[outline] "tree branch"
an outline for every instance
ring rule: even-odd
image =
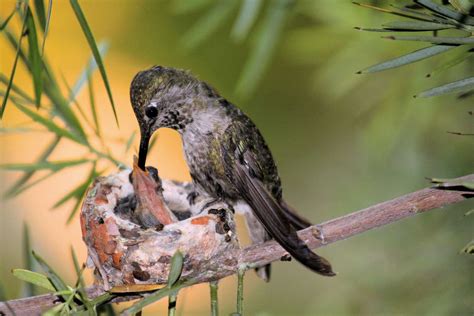
[[[378,227],[386,225],[411,216],[435,209],[458,203],[474,196],[474,191],[461,187],[454,187],[450,188],[426,188],[367,208],[308,228],[299,232],[299,236],[313,249],[321,247],[331,243],[339,241]],[[224,278],[235,273],[244,265],[248,268],[259,267],[281,259],[286,253],[283,248],[274,241],[270,241],[263,244],[253,245],[239,251],[237,260],[233,270],[220,271],[215,274],[202,273],[195,279],[196,283],[201,283]],[[0,303],[0,315],[30,315],[39,314],[57,304],[61,299],[54,295],[48,294],[38,296],[12,300]],[[112,300],[115,302],[132,300],[140,297],[135,293],[118,296]],[[96,297],[104,293],[99,286],[88,287],[87,292],[90,297]],[[470,182],[474,181],[474,174],[456,179]]]

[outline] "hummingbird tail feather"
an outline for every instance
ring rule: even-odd
[[[285,215],[292,225],[296,230],[301,230],[306,228],[313,225],[312,224],[309,220],[308,220],[302,216],[298,214],[298,213],[293,207],[286,203],[286,201],[282,200],[281,199],[280,205],[285,212]]]
[[[235,183],[239,192],[252,209],[257,218],[271,236],[293,257],[308,268],[315,272],[325,276],[334,276],[335,274],[332,270],[330,263],[324,258],[311,251],[303,241],[298,238],[296,230],[291,226],[283,208],[273,197],[264,186],[261,181],[251,176],[248,168],[236,160],[235,169]],[[251,161],[248,165],[252,165]]]

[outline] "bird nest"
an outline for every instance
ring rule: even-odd
[[[167,282],[171,258],[179,250],[184,256],[183,268],[181,277],[183,281],[206,275],[212,276],[227,270],[234,271],[238,261],[237,253],[240,248],[235,230],[234,215],[227,205],[214,203],[209,207],[209,198],[204,196],[193,196],[194,188],[192,184],[158,179],[156,169],[144,172],[135,167],[133,172],[129,169],[104,177],[97,178],[88,191],[81,210],[81,222],[82,234],[88,250],[88,266],[94,268],[96,281],[107,290],[114,292],[132,292],[152,290]]]

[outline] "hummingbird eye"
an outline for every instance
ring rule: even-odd
[[[157,107],[155,106],[148,106],[145,110],[145,114],[148,118],[153,119],[157,117],[158,113]]]

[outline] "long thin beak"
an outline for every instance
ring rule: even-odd
[[[150,137],[151,136],[149,130],[142,130],[141,133],[141,137],[139,151],[138,167],[142,169],[143,170],[145,170],[145,167],[148,150]]]

